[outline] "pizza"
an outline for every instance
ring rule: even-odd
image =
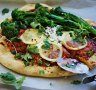
[[[47,5],[43,4],[37,4],[28,4],[23,7],[19,9],[14,9],[11,14],[11,18],[7,18],[7,19],[1,22],[0,41],[0,64],[1,64],[7,68],[16,72],[22,74],[30,76],[49,77],[54,77],[71,76],[76,74],[71,72],[70,72],[61,68],[57,65],[57,59],[60,58],[66,59],[69,58],[75,59],[85,64],[91,69],[96,67],[96,29],[95,31],[96,26],[95,22],[94,22],[90,20],[83,20],[83,19],[68,12],[63,11],[60,7],[53,8]]]

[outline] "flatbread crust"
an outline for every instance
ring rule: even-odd
[[[6,47],[6,42],[4,41],[4,37],[1,37],[0,40],[0,64],[4,65],[5,67],[18,73],[30,76],[34,76],[47,77],[59,77],[66,76],[70,76],[74,75],[73,73],[66,71],[62,69],[58,66],[48,67],[45,68],[45,67],[35,65],[33,66],[26,66],[26,68],[23,62],[24,61],[19,60],[15,60],[14,57],[13,53],[12,55],[11,53],[7,46]],[[23,7],[19,9],[25,11],[29,11],[33,9],[34,9],[35,5],[33,4],[29,4],[27,5],[26,5]],[[90,62],[94,62],[96,68],[96,54],[95,56],[94,54],[90,60],[88,60],[88,64]],[[44,4],[43,5],[49,8],[49,10],[52,8]],[[43,74],[42,72],[43,70]]]

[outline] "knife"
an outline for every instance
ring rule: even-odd
[[[82,81],[83,84],[86,84],[91,82],[96,81],[96,75],[92,75],[94,76],[89,76],[84,78]]]

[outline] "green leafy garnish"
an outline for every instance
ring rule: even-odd
[[[4,15],[9,12],[9,9],[8,8],[4,8],[2,11],[2,15]]]
[[[88,56],[91,56],[95,53],[93,51],[89,51],[87,52]]]
[[[62,36],[63,33],[62,32],[58,30],[59,31],[56,31],[57,36]]]
[[[21,58],[26,61],[29,59],[32,59],[32,56],[28,53],[24,54],[26,55],[21,55]]]
[[[8,72],[6,73],[1,73],[0,76],[2,82],[9,85],[12,85],[17,89],[15,90],[19,90],[22,86],[23,82],[25,79],[25,77],[24,76],[18,79],[16,79],[16,78],[12,73]]]
[[[42,60],[38,60],[38,64],[41,65],[43,64],[43,61]]]
[[[11,50],[12,55],[13,54],[16,54],[16,50]]]
[[[76,85],[82,84],[81,83],[81,81],[79,80],[75,80],[70,83]]]
[[[27,60],[32,60],[32,56],[28,53],[24,54],[26,55],[21,55],[21,57],[24,61],[24,65],[27,66],[28,66],[30,62]]]
[[[50,44],[48,40],[45,40],[43,46],[42,44],[42,48],[46,50],[50,49]]]
[[[13,86],[15,86],[17,90],[21,88],[24,80],[25,80],[25,77],[24,76],[16,80],[13,84]]]
[[[27,66],[29,65],[29,62],[27,61],[23,61],[24,65]]]
[[[26,66],[30,64],[29,60],[33,60],[32,55],[28,53],[27,53],[23,55],[22,53],[18,53],[13,57],[16,59],[22,59],[25,65]]]
[[[0,78],[1,78],[3,82],[7,83],[11,83],[15,81],[16,79],[14,75],[8,72],[6,73],[2,73],[0,74]]]
[[[27,49],[28,51],[33,53],[36,54],[40,51],[39,50],[38,47],[34,45],[31,45],[27,47]]]
[[[17,54],[13,57],[16,59],[21,59],[21,55],[23,54],[19,53],[15,53]]]
[[[63,28],[63,27],[59,25],[57,25],[57,31],[56,32],[57,36],[62,36],[63,32],[62,34]]]

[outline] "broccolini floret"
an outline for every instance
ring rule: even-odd
[[[22,23],[24,25],[22,26],[30,27],[30,23],[33,21],[35,14],[31,12],[26,11],[22,11],[18,9],[14,9],[11,14],[13,21],[14,21],[18,22],[19,20],[20,24],[19,26],[21,26]]]
[[[2,35],[6,36],[6,38],[11,39],[11,38],[16,36],[17,34],[18,36],[19,31],[17,27],[16,28],[16,23],[15,22],[11,22],[7,20],[6,20],[1,23]]]
[[[34,15],[34,13],[26,11],[22,11],[18,9],[14,9],[11,14],[11,15],[14,21],[15,20],[22,20],[26,18],[27,17],[33,17]]]

